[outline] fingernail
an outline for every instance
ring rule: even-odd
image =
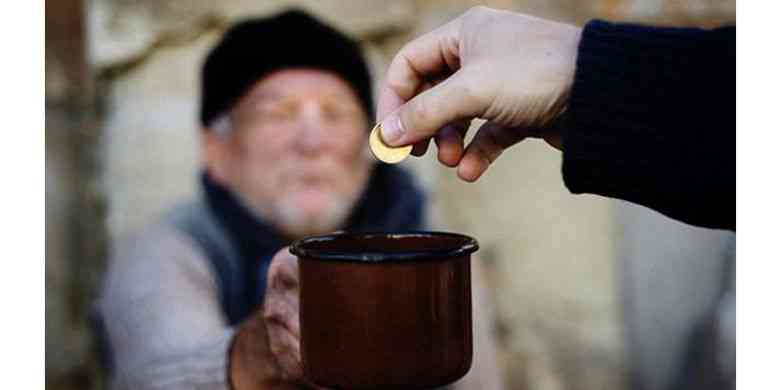
[[[382,122],[381,127],[381,136],[383,141],[390,146],[395,146],[397,142],[401,139],[404,131],[401,124],[400,117],[395,114],[391,114]]]

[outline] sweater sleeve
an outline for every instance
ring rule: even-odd
[[[657,28],[592,20],[584,28],[579,48],[576,71],[563,133],[563,175],[566,186],[573,194],[589,193],[612,197],[643,205],[683,222],[703,227],[736,230],[736,27],[726,27],[710,30],[687,28]]]
[[[189,241],[172,228],[164,226],[154,226],[131,240],[124,241],[117,247],[108,271],[100,303],[101,315],[105,323],[114,365],[113,388],[138,390],[155,389],[194,389],[213,390],[228,389],[227,376],[228,352],[233,339],[233,329],[227,325],[220,308],[216,281],[205,260]]]

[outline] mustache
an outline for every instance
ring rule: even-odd
[[[332,157],[323,157],[315,160],[311,160],[291,159],[281,162],[280,172],[286,180],[297,181],[330,181],[349,178],[355,174],[355,170],[359,168],[359,165],[364,163],[357,161],[346,164]]]

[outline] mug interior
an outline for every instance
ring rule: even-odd
[[[470,254],[478,249],[478,245],[475,239],[461,234],[438,232],[416,232],[412,233],[343,233],[305,238],[292,244],[290,252],[299,257],[315,260],[365,262],[411,261],[444,260]]]

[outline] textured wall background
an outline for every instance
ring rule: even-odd
[[[456,0],[264,1],[89,0],[48,2],[46,55],[47,117],[46,214],[47,218],[46,301],[47,387],[52,389],[101,388],[100,373],[95,364],[94,343],[86,319],[109,243],[149,220],[173,203],[194,193],[198,156],[197,121],[198,68],[205,53],[228,24],[240,18],[267,14],[294,4],[307,9],[351,33],[363,43],[378,77],[401,44],[461,13],[478,2]],[[503,156],[477,186],[457,181],[453,172],[436,164],[431,156],[405,163],[419,174],[432,196],[436,227],[475,235],[483,245],[479,255],[485,264],[498,314],[496,331],[500,341],[502,365],[507,382],[513,389],[618,389],[626,386],[628,366],[619,283],[621,259],[632,259],[652,248],[653,231],[664,231],[665,218],[652,230],[643,229],[646,220],[659,217],[643,209],[624,205],[617,211],[616,202],[591,196],[570,196],[560,178],[560,155],[536,142],[526,142]],[[505,0],[478,3],[580,24],[594,17],[659,23],[709,26],[735,19],[735,1],[607,0]],[[667,245],[685,245],[686,239],[681,236]],[[631,232],[631,246],[625,245],[624,232]]]

